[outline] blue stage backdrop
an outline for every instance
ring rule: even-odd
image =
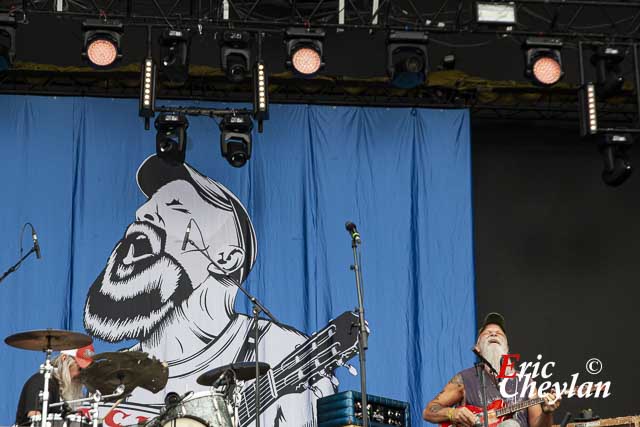
[[[360,387],[360,379],[340,364],[347,358],[359,374],[356,338],[350,327],[357,302],[350,238],[345,230],[346,219],[356,223],[362,236],[362,257],[366,314],[371,332],[367,361],[368,393],[410,402],[413,426],[421,425],[421,409],[458,370],[471,364],[475,329],[472,245],[469,116],[467,111],[273,105],[263,135],[253,131],[253,156],[244,168],[232,168],[221,156],[217,123],[209,118],[189,117],[187,165],[169,166],[155,156],[155,130],[145,131],[137,113],[137,100],[4,96],[0,97],[2,212],[0,216],[0,269],[8,268],[19,256],[19,229],[28,220],[37,227],[43,259],[29,258],[20,269],[0,284],[0,336],[42,328],[70,329],[92,334],[97,352],[132,349],[141,350],[169,363],[168,387],[156,394],[139,388],[124,406],[109,415],[106,425],[126,425],[154,416],[167,391],[207,393],[194,379],[207,370],[233,361],[254,360],[255,348],[250,304],[234,283],[241,283],[270,309],[280,323],[259,322],[260,358],[272,365],[261,415],[264,425],[313,426],[315,400],[321,396]],[[0,356],[0,425],[12,425],[21,385],[43,362],[43,354],[4,346]],[[239,415],[242,426],[253,424],[253,395],[244,395]],[[328,322],[337,318],[333,325],[341,344],[331,352],[326,343]],[[189,225],[191,242],[181,251],[184,235]],[[21,244],[30,249],[31,235],[26,231]],[[228,104],[202,104],[208,107],[229,108]]]

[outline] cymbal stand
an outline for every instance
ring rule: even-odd
[[[48,335],[47,340],[46,356],[45,361],[40,367],[40,373],[44,375],[44,385],[43,390],[40,395],[42,401],[41,422],[41,427],[47,427],[47,423],[49,395],[49,381],[51,377],[53,370],[53,366],[51,363],[51,355],[52,351],[51,344],[51,337]]]

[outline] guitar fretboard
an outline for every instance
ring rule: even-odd
[[[544,398],[534,398],[536,399],[531,399],[519,402],[500,409],[496,410],[496,416],[500,417],[514,413],[524,409],[544,402]]]

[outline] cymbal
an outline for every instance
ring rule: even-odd
[[[27,350],[40,351],[45,351],[48,349],[55,351],[60,351],[84,347],[92,343],[91,337],[81,333],[71,331],[51,329],[35,330],[17,333],[5,338],[5,343],[14,347]]]
[[[121,352],[106,352],[95,355],[92,364],[80,372],[79,380],[90,389],[99,390],[103,394],[111,394],[121,384],[125,386],[125,395],[137,388],[141,387],[154,393],[158,392],[166,386],[168,379],[168,368],[167,364],[156,359],[148,357],[147,353],[139,351],[125,351]]]
[[[201,374],[196,380],[198,384],[206,386],[211,386],[220,378],[222,374],[228,371],[233,371],[235,374],[235,379],[241,381],[248,381],[256,378],[256,373],[255,362],[238,362],[236,363],[230,364],[218,367]],[[259,370],[260,376],[266,374],[270,368],[269,364],[263,362],[259,362]],[[226,380],[223,380],[220,385],[228,384]]]

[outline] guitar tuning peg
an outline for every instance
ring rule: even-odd
[[[349,373],[353,376],[357,376],[358,374],[357,370],[351,364],[345,363],[344,366],[345,367],[347,368]]]
[[[340,383],[338,379],[332,375],[329,376],[329,377],[332,384],[334,388],[338,388]]]
[[[339,381],[332,373],[325,370],[326,371],[323,371],[319,374],[324,378],[328,378],[331,382],[334,388],[336,388],[338,387],[340,383]]]
[[[305,383],[301,385],[304,390],[308,390],[310,391],[318,398],[322,397],[322,393],[319,388],[314,385],[312,385],[308,383]]]

